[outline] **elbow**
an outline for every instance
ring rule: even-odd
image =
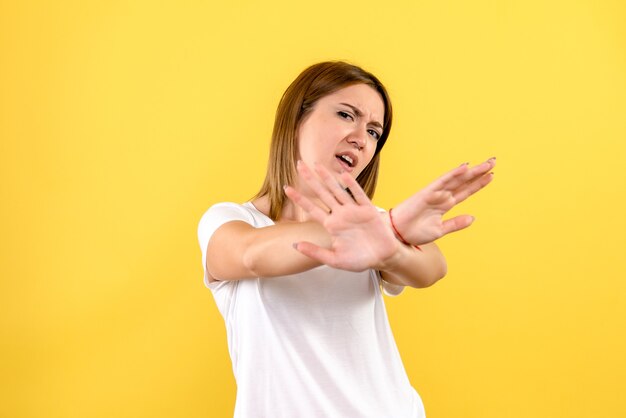
[[[428,286],[432,286],[440,280],[444,278],[447,274],[447,263],[444,261],[442,261],[441,265],[438,267],[434,274],[434,279],[430,285]]]
[[[446,261],[444,261],[446,260],[442,261],[439,271],[438,278],[437,280],[439,280],[443,278],[447,275],[448,269],[448,267]]]
[[[447,274],[448,269],[447,268],[447,263],[443,257],[442,258],[438,265],[434,268],[433,273],[433,277],[432,282],[428,285],[431,286],[435,284],[435,283],[444,278]]]
[[[243,252],[241,261],[244,268],[247,272],[250,277],[262,277],[259,270],[261,266],[260,260],[255,251],[249,249]]]
[[[432,286],[447,275],[447,265],[444,260],[440,265],[434,268],[430,273],[429,277],[423,278],[413,287],[420,288],[427,288]]]

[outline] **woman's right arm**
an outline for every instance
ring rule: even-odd
[[[399,244],[388,226],[355,181],[346,173],[342,174],[344,183],[351,185],[354,191],[361,191],[356,203],[354,195],[350,196],[328,172],[320,167],[318,173],[325,181],[317,180],[305,165],[298,163],[298,171],[332,212],[322,210],[291,187],[286,187],[285,192],[290,199],[310,214],[313,220],[306,222],[286,222],[256,229],[246,222],[235,220],[222,224],[212,235],[207,246],[206,268],[211,280],[234,280],[259,277],[274,277],[299,273],[324,264],[337,268],[352,271],[362,271],[368,268],[383,269],[393,257]],[[492,174],[487,174],[495,165],[495,157],[471,169],[464,165],[451,171],[394,208],[394,223],[408,242],[418,245],[434,241],[442,236],[469,226],[472,219],[468,214],[443,221],[441,217],[453,207],[487,185],[493,178]]]
[[[321,264],[293,249],[293,244],[305,240],[316,244],[322,247],[329,247],[330,239],[328,232],[318,223],[313,221],[305,222],[287,222],[260,228],[256,228],[243,221],[232,221],[224,224],[217,229],[211,237],[207,247],[206,266],[211,281],[218,280],[234,280],[261,277],[273,277],[299,273],[316,267]]]

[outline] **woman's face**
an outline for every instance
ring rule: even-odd
[[[339,90],[320,99],[314,104],[313,108],[300,124],[298,131],[298,158],[311,167],[316,163],[322,165],[337,176],[344,171],[349,172],[355,179],[359,175],[372,159],[376,150],[377,142],[383,133],[384,103],[379,93],[370,86],[363,84],[355,84]]]

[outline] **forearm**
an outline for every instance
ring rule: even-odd
[[[328,247],[330,243],[330,237],[324,228],[316,222],[288,222],[279,224],[272,227],[258,229],[250,243],[244,255],[244,263],[255,277],[272,277],[299,273],[317,267],[320,263],[302,254],[293,248],[294,242],[307,241],[323,247]]]
[[[443,255],[435,243],[429,243],[420,246],[421,251],[409,246],[401,245],[396,253],[380,267],[381,274],[384,280],[390,283],[403,285],[418,288],[429,287],[445,276],[447,269],[447,265]]]
[[[330,239],[328,234],[321,225],[314,222],[286,222],[262,228],[254,228],[242,222],[232,222],[221,227],[214,235],[209,243],[207,254],[207,268],[213,278],[220,280],[235,280],[247,278],[261,277],[266,278],[293,274],[305,271],[320,265],[320,263],[305,256],[293,248],[293,242],[308,241],[324,247],[329,245]]]

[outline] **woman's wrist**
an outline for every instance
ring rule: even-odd
[[[414,251],[411,245],[406,245],[399,240],[393,231],[390,219],[387,212],[381,212],[380,215],[383,222],[393,237],[394,238],[389,240],[394,247],[394,249],[390,256],[382,260],[375,266],[372,268],[382,271],[394,271],[398,266],[402,264],[402,260],[413,251]]]
[[[413,247],[418,250],[422,251],[420,247],[416,245],[414,245],[410,243],[404,238],[394,222],[393,216],[392,214],[393,208],[390,208],[388,212],[389,224],[396,238],[405,245]]]
[[[386,271],[391,272],[397,270],[398,267],[402,265],[403,261],[411,250],[412,251],[411,247],[406,246],[397,240],[394,239],[390,241],[394,247],[394,248],[390,255],[384,259],[380,260],[380,262],[375,266],[373,268],[380,271]]]

